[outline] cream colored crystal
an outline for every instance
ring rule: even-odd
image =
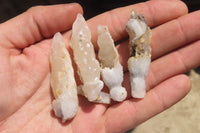
[[[73,68],[71,62],[70,56],[66,48],[61,34],[57,32],[54,36],[52,44],[50,56],[51,72],[51,88],[52,88],[55,99],[52,104],[53,104],[53,109],[55,113],[55,115],[61,118],[63,122],[74,117],[76,115],[78,108],[78,100],[76,83],[74,77],[74,73]]]
[[[96,100],[95,100],[91,102],[98,103],[110,104],[110,95],[109,94],[104,92],[100,92],[99,95]],[[85,95],[82,89],[82,85],[78,86],[78,94],[84,96],[85,96]]]
[[[118,53],[114,45],[114,43],[110,34],[108,30],[107,26],[103,26],[99,25],[98,28],[98,39],[97,41],[99,48],[98,56],[101,63],[101,67],[103,68],[107,67],[112,68],[116,65],[119,60],[118,55]]]
[[[94,101],[98,100],[99,97],[104,84],[100,79],[100,73],[101,69],[98,61],[96,58],[94,50],[93,45],[91,42],[91,33],[87,24],[85,20],[81,14],[78,14],[76,19],[73,25],[72,30],[72,34],[71,41],[70,41],[73,51],[74,55],[74,59],[77,65],[80,78],[83,83],[82,87],[81,88],[85,97],[87,97],[89,101]]]
[[[110,91],[111,98],[115,101],[122,101],[126,98],[127,94],[126,90],[125,88],[121,86],[123,79],[123,69],[119,61],[119,56],[114,44],[114,42],[108,30],[107,26],[98,26],[98,40],[97,42],[99,47],[99,51],[98,56],[101,63],[102,71],[102,77],[105,84],[109,87]]]
[[[151,60],[151,49],[150,45],[151,37],[151,32],[149,27],[147,25],[144,16],[140,15],[137,15],[136,12],[132,11],[130,19],[127,23],[126,28],[127,31],[129,35],[129,43],[130,53],[130,57],[128,61],[128,67],[130,74],[131,85],[132,91],[132,96],[136,98],[142,98],[145,96],[146,90],[146,81],[145,79],[148,74]]]

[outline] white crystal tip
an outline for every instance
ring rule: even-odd
[[[111,98],[115,101],[121,102],[121,101],[125,100],[127,96],[127,92],[125,88],[120,86],[116,86],[118,87],[111,88],[110,92]]]
[[[137,98],[144,98],[146,93],[147,92],[143,91],[138,90],[140,91],[136,90],[132,90],[132,97]]]
[[[96,81],[83,83],[85,84],[82,86],[82,89],[84,93],[84,94],[88,99],[90,102],[95,101],[98,97],[100,93],[103,88],[104,84],[101,80],[96,80]]]
[[[56,116],[62,118],[62,122],[66,122],[65,121],[73,118],[76,114],[78,108],[77,104],[77,100],[76,100],[73,98],[69,98],[69,96],[62,96],[57,99],[53,101],[52,106],[53,104],[53,109],[55,113]]]
[[[137,98],[144,98],[144,97],[146,93],[146,91],[145,78],[137,77],[133,77],[135,78],[132,78],[131,82],[132,92],[131,90],[132,96],[132,97]]]

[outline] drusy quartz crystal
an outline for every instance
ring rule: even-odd
[[[62,118],[63,123],[64,122],[69,119],[73,118],[75,116],[78,109],[78,100],[76,83],[74,77],[74,71],[71,63],[71,59],[69,54],[65,46],[62,36],[60,33],[56,33],[54,36],[52,44],[50,57],[51,71],[51,86],[55,99],[52,104],[53,104],[53,109],[55,113],[56,116]]]
[[[91,33],[87,24],[85,20],[81,14],[78,14],[72,28],[72,35],[70,43],[73,50],[74,58],[78,68],[78,72],[81,80],[83,84],[81,88],[83,94],[89,101],[94,102],[106,103],[110,103],[109,96],[110,95],[100,91],[103,89],[104,83],[100,80],[100,76],[101,68],[95,54],[93,45],[91,42]],[[107,97],[108,98],[103,98],[103,97]]]
[[[148,74],[151,61],[151,49],[150,45],[151,39],[151,31],[146,22],[144,16],[141,15],[137,15],[135,11],[132,11],[131,16],[128,22],[127,21],[126,29],[129,35],[129,41],[130,57],[128,60],[128,68],[130,73],[130,77],[132,92],[131,92],[133,97],[138,98],[142,98],[145,96],[146,92],[146,81],[145,79]]]
[[[126,99],[127,95],[126,89],[122,87],[123,77],[123,70],[122,66],[119,61],[119,56],[114,44],[114,42],[108,30],[108,26],[98,26],[98,38],[97,42],[99,47],[98,57],[99,61],[97,60],[93,45],[91,42],[91,33],[89,28],[85,20],[81,14],[78,14],[72,28],[72,34],[70,42],[71,48],[72,46],[74,60],[77,66],[79,76],[82,83],[78,88],[74,77],[74,72],[70,56],[65,46],[64,41],[60,33],[56,33],[53,38],[52,46],[50,55],[51,73],[51,87],[55,98],[52,103],[54,112],[56,116],[61,118],[63,122],[72,118],[76,115],[78,108],[78,98],[77,93],[84,96],[91,102],[109,104],[111,98],[115,101],[121,102]],[[128,60],[128,68],[130,73],[131,91],[132,96],[136,98],[144,98],[146,91],[146,77],[148,73],[151,61],[151,49],[150,45],[151,37],[151,31],[147,24],[143,15],[137,15],[135,11],[132,11],[131,16],[129,20],[126,25],[126,29],[129,35],[129,42],[130,56]],[[104,83],[109,89],[110,94],[103,92]],[[101,82],[101,75],[103,80]]]
[[[126,90],[125,88],[121,86],[123,79],[123,70],[122,66],[119,61],[119,56],[116,48],[115,47],[114,42],[108,30],[107,26],[98,26],[98,38],[97,42],[99,47],[99,51],[98,56],[101,63],[102,70],[101,74],[104,82],[108,87],[110,89],[110,93],[111,97],[114,101],[122,101],[126,98],[127,94]]]

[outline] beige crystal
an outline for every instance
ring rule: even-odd
[[[87,24],[85,20],[81,14],[78,14],[76,19],[73,25],[72,30],[72,35],[70,43],[72,47],[74,55],[74,59],[77,65],[80,78],[83,83],[83,84],[81,87],[81,89],[85,97],[87,97],[89,101],[94,101],[92,102],[98,101],[101,94],[101,90],[103,89],[104,84],[100,79],[100,73],[101,69],[98,61],[95,54],[93,45],[91,42],[91,33]],[[99,100],[102,101],[104,100]]]
[[[52,44],[50,56],[51,72],[51,86],[55,99],[52,104],[53,104],[53,109],[55,113],[56,116],[61,117],[63,122],[74,117],[75,116],[78,109],[78,100],[76,83],[74,77],[74,73],[73,68],[71,62],[70,56],[66,48],[61,34],[57,32],[54,36]]]
[[[126,99],[127,93],[125,88],[121,86],[123,79],[123,70],[122,66],[119,61],[119,56],[116,48],[115,47],[114,42],[108,30],[107,26],[98,26],[98,40],[97,42],[99,47],[99,51],[98,56],[100,60],[101,64],[102,70],[101,72],[104,83],[109,87],[110,91],[111,98],[115,101],[122,101]]]

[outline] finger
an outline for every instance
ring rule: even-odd
[[[146,19],[148,24],[152,27],[159,25],[168,21],[174,19],[187,13],[187,7],[180,1],[147,1],[149,2],[141,3],[121,8],[116,9],[102,14],[89,20],[88,19],[88,24],[91,30],[92,34],[92,41],[96,47],[97,33],[97,25],[107,25],[112,36],[115,42],[120,40],[127,36],[125,29],[126,24],[130,16],[131,11],[134,9],[138,13],[140,13],[144,15]]]
[[[152,60],[153,60],[168,53],[173,50],[182,47],[188,43],[196,41],[200,39],[200,25],[199,21],[200,17],[200,11],[198,11],[181,17],[175,20],[169,22],[158,27],[153,29],[152,32],[152,41],[151,45],[152,49]],[[127,70],[127,61],[129,57],[129,53],[126,51],[129,51],[128,46],[128,41],[127,41],[117,46],[117,47],[120,57],[120,61],[123,65],[124,66],[124,70]]]
[[[200,65],[200,45],[200,41],[198,41],[186,46],[178,50],[173,52],[154,61],[151,64],[149,75],[147,77],[147,81],[149,88],[151,88],[155,86],[159,83],[169,78],[178,74],[184,73]]]
[[[152,56],[153,59],[157,58],[171,51],[191,42],[193,42],[199,39],[200,39],[200,21],[199,23],[200,15],[200,11],[196,11],[196,12],[186,15],[167,23],[160,26],[154,29],[152,33],[153,33],[152,38],[152,43],[151,43],[153,55]]]
[[[191,85],[189,78],[184,75],[180,75],[173,77],[163,82],[147,93],[147,94],[144,99],[139,100],[133,99],[127,100],[121,103],[114,105],[107,109],[104,116],[105,118],[105,124],[107,132],[122,132],[129,129],[134,127],[148,119],[161,112],[168,108],[177,102],[181,99],[189,92]]]
[[[24,13],[0,25],[0,38],[3,43],[1,44],[6,48],[17,48],[22,49],[28,46],[29,45],[41,40],[42,38],[46,38],[50,37],[55,33],[59,31],[64,31],[70,29],[74,20],[75,20],[77,12],[78,13],[82,13],[82,9],[80,5],[78,4],[73,3],[73,4],[58,5],[50,6],[40,6],[34,7],[30,9]]]

